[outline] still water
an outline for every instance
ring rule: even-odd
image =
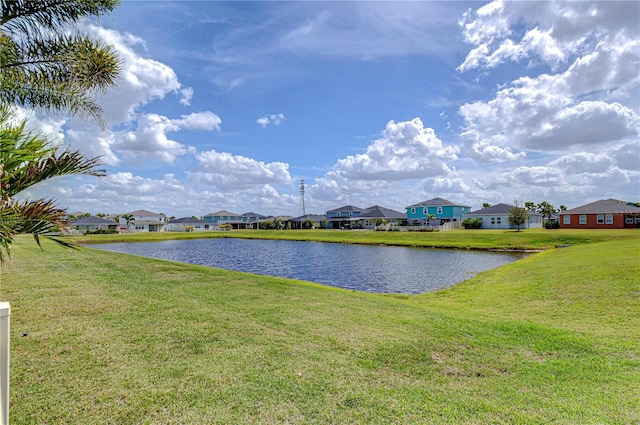
[[[469,278],[482,271],[492,269],[522,258],[527,254],[450,250],[441,250],[418,248],[271,240],[252,240],[229,238],[138,243],[122,243],[89,245],[94,248],[154,258],[202,265],[238,271],[310,281],[327,285],[366,292],[415,294],[433,291],[449,287]]]

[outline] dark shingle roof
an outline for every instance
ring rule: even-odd
[[[83,225],[81,226],[96,225],[117,225],[115,221],[106,220],[102,218],[90,215],[91,216],[86,216],[73,221],[70,224],[74,226]]]
[[[600,200],[562,212],[560,214],[595,214],[618,213],[625,213],[640,214],[640,208],[622,201],[609,198],[611,199]]]
[[[508,204],[500,203],[495,205],[494,205],[478,210],[469,213],[469,215],[492,215],[509,214],[510,209],[515,207]],[[542,214],[532,211],[528,211],[529,215],[534,215],[541,216]]]
[[[289,219],[288,221],[295,222],[304,222],[305,220],[309,220],[313,222],[320,222],[324,220],[325,216],[323,215],[311,214],[307,214],[305,215]]]
[[[364,212],[365,210],[361,208],[349,205],[335,209],[327,211],[330,212],[344,212],[348,211],[357,212]]]
[[[209,223],[194,217],[181,217],[183,218],[179,218],[173,219],[168,221],[167,224],[209,224]]]
[[[416,204],[412,205],[411,204],[408,208],[414,207],[437,206],[460,206],[467,207],[467,205],[452,202],[444,198],[439,197]]]
[[[400,218],[406,218],[406,214],[401,212],[383,207],[376,205],[368,209],[356,218],[393,218],[391,219]]]

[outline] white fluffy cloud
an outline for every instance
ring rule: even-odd
[[[355,180],[378,180],[393,181],[416,178],[421,178],[445,174],[451,171],[448,162],[457,159],[458,148],[454,146],[444,146],[441,140],[437,138],[433,129],[425,127],[419,117],[409,121],[396,123],[392,121],[388,122],[382,136],[367,147],[365,153],[349,156],[338,161],[333,170],[346,179]]]
[[[256,120],[256,123],[260,125],[265,129],[268,125],[272,125],[279,126],[286,118],[283,113],[279,113],[277,114],[273,114],[266,116],[261,117]]]
[[[487,71],[509,61],[520,61],[524,59],[545,64],[559,73],[543,73],[519,78],[500,88],[491,100],[466,103],[458,109],[465,123],[461,135],[464,141],[464,153],[479,162],[497,162],[521,159],[529,151],[546,152],[564,152],[568,149],[593,148],[608,144],[636,140],[640,137],[640,122],[634,98],[640,83],[640,41],[637,37],[639,22],[626,16],[640,11],[636,2],[603,3],[597,2],[512,2],[494,1],[474,11],[467,12],[461,24],[466,41],[475,45],[459,68],[462,72],[474,69]],[[616,13],[626,14],[617,19]]]
[[[197,163],[196,169],[187,173],[192,180],[226,190],[243,189],[248,189],[252,187],[275,183],[284,184],[291,184],[293,180],[288,170],[288,164],[280,162],[265,163],[244,156],[211,150],[196,154]]]
[[[165,162],[172,163],[179,156],[185,154],[191,150],[185,145],[167,137],[167,133],[179,131],[183,129],[198,130],[219,130],[221,121],[218,116],[210,112],[201,112],[188,115],[184,115],[180,118],[174,120],[155,114],[143,114],[138,119],[138,128],[134,131],[128,131],[118,136],[118,141],[112,145],[116,149],[130,159],[140,156],[154,159]]]

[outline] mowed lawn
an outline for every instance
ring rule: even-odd
[[[416,296],[365,294],[308,283],[155,260],[90,249],[68,251],[46,241],[42,253],[30,239],[18,238],[13,259],[0,270],[0,299],[11,301],[11,424],[272,424],[283,423],[420,424],[631,424],[640,422],[640,233],[623,237],[546,251],[482,274],[449,290]]]

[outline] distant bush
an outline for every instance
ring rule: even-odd
[[[553,221],[549,220],[551,221],[546,221],[544,224],[545,229],[559,229],[560,227],[560,223],[556,220],[557,221]]]
[[[118,230],[114,229],[97,229],[95,230],[88,230],[84,233],[87,234],[116,234]]]
[[[467,219],[463,220],[461,224],[466,229],[478,229],[482,228],[483,222],[482,218],[471,219]]]

